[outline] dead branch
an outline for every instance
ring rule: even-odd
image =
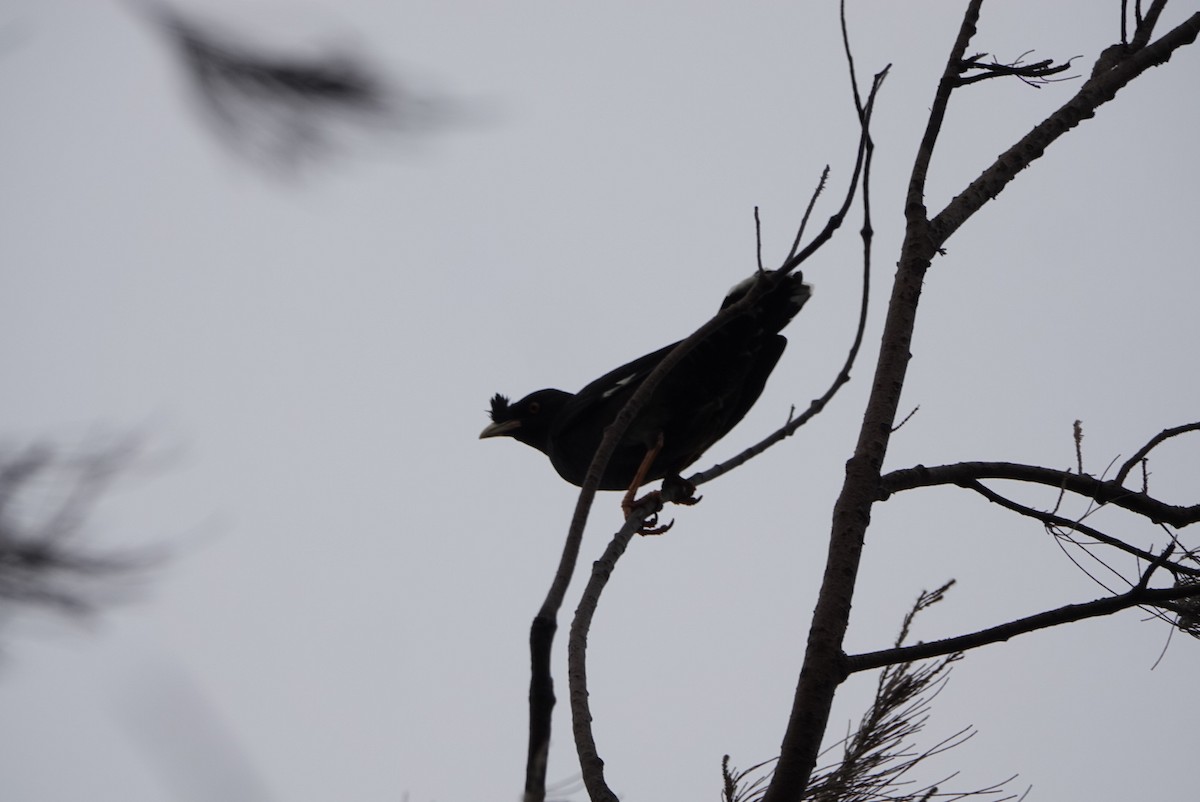
[[[964,486],[971,482],[986,479],[1003,479],[1038,484],[1061,489],[1093,500],[1100,504],[1116,506],[1141,516],[1153,523],[1164,523],[1179,529],[1200,521],[1200,505],[1178,506],[1165,503],[1143,493],[1130,490],[1115,480],[1102,480],[1095,477],[1062,470],[1007,462],[964,462],[933,467],[919,466],[890,472],[880,478],[877,500],[886,500],[894,493],[917,488],[948,484]]]

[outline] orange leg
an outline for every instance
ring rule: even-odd
[[[661,431],[657,436],[655,445],[648,450],[639,467],[621,503],[622,509],[627,516],[635,505],[636,490],[643,484],[651,466],[663,448],[664,440]]]
[[[643,501],[657,494],[657,490],[640,499],[635,499],[637,490],[644,482],[654,461],[661,452],[664,444],[664,439],[661,431],[656,438],[655,445],[648,450],[639,467],[621,503],[622,510],[627,518],[635,506]],[[643,527],[638,530],[641,535],[659,535],[670,529],[674,522],[661,527],[656,526],[657,522],[657,512],[644,523]]]

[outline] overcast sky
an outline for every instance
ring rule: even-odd
[[[0,778],[11,802],[209,800],[518,800],[523,781],[529,624],[550,582],[576,495],[539,453],[508,440],[478,441],[489,396],[554,386],[573,391],[615,366],[689,333],[754,266],[753,206],[762,207],[766,260],[777,264],[823,165],[833,170],[817,219],[829,215],[851,165],[856,134],[833,3],[271,2],[251,9],[189,1],[255,41],[338,45],[367,54],[382,72],[459,110],[444,126],[359,137],[338,157],[285,177],[232,154],[198,112],[168,45],[126,4],[88,0],[13,0],[1,6],[0,291],[0,441],[7,449],[45,440],[69,450],[136,435],[144,451],[88,522],[94,544],[167,544],[172,555],[135,597],[82,626],[38,615],[7,621],[0,678]],[[1163,428],[1200,419],[1196,261],[1200,52],[1191,47],[1143,78],[1057,145],[954,237],[927,277],[903,409],[921,408],[894,438],[888,468],[978,459],[1073,466],[1072,421],[1083,419],[1085,468],[1098,475]],[[903,185],[957,23],[955,3],[855,1],[850,10],[860,76],[893,64],[876,112],[876,290],[866,346],[851,384],[812,426],[704,491],[700,506],[673,509],[670,535],[634,541],[595,618],[589,653],[596,735],[612,787],[626,800],[716,800],[723,753],[744,767],[777,754],[821,573],[832,504],[856,436],[901,234]],[[950,787],[979,787],[1017,773],[1036,799],[1182,799],[1193,787],[1197,643],[1179,634],[1155,671],[1170,628],[1133,611],[980,649],[959,664],[933,712],[927,744],[971,724],[980,734],[923,774],[964,772]],[[885,647],[916,594],[956,577],[951,597],[918,621],[916,639],[943,638],[1104,593],[1037,528],[955,488],[911,492],[875,508],[847,646],[858,652]],[[852,337],[860,279],[857,211],[841,237],[804,268],[816,295],[786,332],[791,344],[754,412],[698,468],[732,455],[825,391]],[[1016,81],[988,81],[955,95],[930,181],[929,207],[936,211],[1008,145],[1070,96],[1079,80],[1032,89]],[[1118,2],[988,3],[973,48],[1007,59],[1079,56],[1077,75],[1118,35]],[[1151,491],[1171,503],[1196,503],[1200,441],[1182,439],[1155,452]],[[565,630],[581,583],[576,579],[561,618],[551,782],[577,776],[566,707]],[[617,493],[597,502],[580,561],[589,566],[620,522]],[[842,735],[870,698],[875,675],[852,678],[837,701],[830,735]],[[1145,546],[1165,544],[1165,534],[1106,510],[1095,519]],[[1196,9],[1175,3],[1162,29]],[[1054,493],[1012,493],[1051,506]]]

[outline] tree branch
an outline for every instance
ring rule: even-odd
[[[830,169],[827,164],[823,169],[817,185],[811,197],[799,224],[797,232],[787,258],[792,258],[798,250],[802,241],[807,225],[816,202],[826,186]],[[760,271],[762,269],[761,250],[761,240],[758,263]]]
[[[1115,480],[1106,481],[1094,477],[1056,469],[1005,462],[965,462],[929,468],[922,465],[890,472],[880,479],[879,500],[886,500],[891,494],[920,487],[950,484],[964,486],[969,482],[984,479],[1006,479],[1033,483],[1063,489],[1092,499],[1101,504],[1110,504],[1142,516],[1154,523],[1162,523],[1181,528],[1200,521],[1200,504],[1184,507],[1167,504],[1143,493],[1131,491]]]
[[[972,480],[958,485],[975,491],[991,502],[1022,515],[1042,522],[1047,528],[1058,527],[1078,532],[1099,542],[1118,549],[1149,562],[1155,562],[1156,556],[1152,553],[1138,548],[1079,521],[1063,517],[1051,512],[1038,510],[1015,502],[992,491],[977,481]],[[1193,576],[1200,576],[1200,569],[1176,563],[1172,569],[1178,573]]]
[[[1045,84],[1064,79],[1052,79],[1051,76],[1057,75],[1071,68],[1073,58],[1059,64],[1055,65],[1050,58],[1030,64],[1021,64],[1026,52],[1012,63],[986,62],[982,61],[986,54],[979,54],[964,60],[961,65],[961,73],[957,83],[959,87],[998,77],[1017,77],[1032,88],[1039,88]],[[968,77],[965,73],[973,70],[978,72]]]
[[[1040,613],[970,634],[903,647],[850,656],[844,660],[849,674],[882,667],[961,652],[1010,639],[1015,636],[1059,625],[1112,614],[1128,608],[1146,605],[1157,606],[1163,602],[1200,597],[1200,585],[1185,585],[1169,588],[1149,589],[1140,585],[1123,594],[1102,598],[1089,602],[1069,605]]]
[[[568,679],[573,731],[583,779],[591,802],[617,802],[618,796],[607,786],[603,772],[604,761],[599,756],[591,726],[592,717],[588,700],[586,661],[587,638],[591,622],[601,595],[618,561],[641,526],[643,519],[632,514],[613,537],[601,558],[594,563],[591,576],[583,593],[571,626],[568,644]]]
[[[712,480],[736,468],[790,436],[823,410],[842,387],[848,382],[863,340],[869,307],[871,263],[873,232],[870,211],[870,176],[873,154],[873,145],[868,129],[864,129],[866,136],[863,142],[865,153],[862,173],[864,222],[860,233],[863,243],[863,282],[858,322],[852,344],[842,367],[825,393],[811,402],[807,410],[797,417],[790,415],[787,423],[760,441],[731,458],[705,471],[699,472],[688,478],[689,483],[697,486]],[[859,109],[860,119],[869,125],[876,94],[887,68],[875,77],[866,106]]]
[[[1096,73],[1082,86],[1077,94],[1003,154],[930,222],[930,233],[938,248],[984,204],[998,196],[1017,174],[1043,155],[1047,147],[1081,122],[1094,116],[1098,107],[1111,100],[1131,81],[1150,68],[1166,63],[1177,49],[1192,43],[1200,32],[1200,13],[1196,13],[1154,43],[1141,48],[1126,48],[1115,56],[1114,65]],[[919,151],[918,164],[923,154]],[[913,200],[910,192],[910,206]]]
[[[960,29],[935,94],[924,134],[918,147],[908,187],[905,211],[908,227],[906,240],[917,236],[924,238],[930,236],[927,230],[929,223],[924,199],[927,178],[933,155],[944,120],[950,96],[957,85],[958,67],[964,56],[966,49],[976,32],[982,0],[971,0],[964,14]],[[929,245],[929,253],[936,251],[937,245]]]
[[[1138,19],[1134,37],[1130,45],[1131,50],[1140,50],[1147,45],[1159,18],[1166,5],[1167,0],[1154,0],[1150,8],[1142,18]]]
[[[1150,451],[1166,440],[1184,433],[1195,431],[1200,431],[1200,421],[1164,430],[1150,440],[1121,466],[1113,481],[1122,485],[1131,470],[1148,455]]]
[[[866,526],[904,377],[916,304],[901,303],[898,299],[919,296],[921,277],[928,262],[926,258],[923,265],[902,260],[897,276],[869,403],[854,455],[847,464],[845,483],[833,513],[833,525],[824,577],[808,639],[806,653],[774,777],[764,795],[764,802],[792,802],[803,794],[817,760],[834,693],[844,677],[840,667],[842,648]],[[977,12],[980,0],[973,0],[971,6]],[[970,36],[961,37],[963,49]]]
[[[1176,49],[1193,41],[1200,30],[1200,13],[1143,50],[1121,61],[1114,68],[1087,81],[1073,100],[1025,136],[930,222],[924,196],[931,159],[967,47],[976,30],[982,0],[970,0],[960,30],[945,67],[915,159],[905,202],[906,229],[871,391],[854,454],[848,462],[843,487],[834,508],[828,556],[799,679],[774,779],[764,795],[764,802],[793,802],[803,795],[816,762],[836,689],[844,679],[844,642],[864,538],[873,503],[880,498],[880,473],[894,423],[911,353],[911,344],[923,280],[931,261],[950,236],[986,202],[997,195],[1017,173],[1042,154],[1046,146],[1087,117],[1148,67],[1165,62]]]

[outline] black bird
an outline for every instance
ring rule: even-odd
[[[726,434],[746,415],[761,393],[786,346],[786,338],[779,334],[810,297],[812,291],[798,271],[787,275],[765,270],[736,285],[722,302],[722,309],[742,298],[758,280],[773,284],[750,311],[732,319],[703,339],[665,376],[619,441],[600,482],[600,490],[628,490],[622,506],[629,513],[637,487],[660,478],[682,482],[679,474]],[[603,375],[574,394],[553,388],[536,391],[514,403],[498,393],[491,400],[491,424],[482,431],[479,438],[510,436],[545,453],[562,479],[580,487],[605,431],[641,383],[678,343],[673,343]]]

